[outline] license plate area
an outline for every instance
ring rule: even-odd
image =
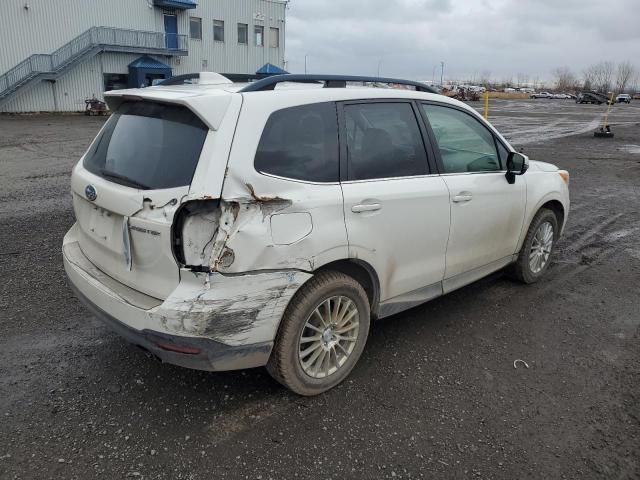
[[[97,206],[94,205],[90,213],[89,224],[88,230],[91,235],[96,237],[101,243],[108,244],[112,244],[114,237],[114,228],[119,216]]]

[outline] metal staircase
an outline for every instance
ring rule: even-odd
[[[188,41],[186,35],[168,34],[161,32],[140,31],[107,27],[92,27],[55,51],[51,54],[36,54],[32,55],[0,76],[0,107],[7,103],[18,91],[22,92],[44,80],[54,80],[75,66],[103,51],[164,55],[177,55],[184,56],[188,54]]]

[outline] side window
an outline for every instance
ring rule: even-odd
[[[427,173],[427,161],[425,148],[413,109],[410,103],[395,103],[385,102],[345,105],[344,109],[345,115],[348,175],[348,180],[356,180],[423,175]]]
[[[258,171],[288,178],[318,182],[335,182],[339,180],[338,129],[335,103],[319,103],[283,109],[272,113],[268,120],[259,143],[254,162],[254,166]]]
[[[455,109],[442,106],[423,104],[422,107],[426,113],[428,119],[436,138],[444,168],[444,173],[500,171],[501,167],[494,138],[490,131],[471,115]]]

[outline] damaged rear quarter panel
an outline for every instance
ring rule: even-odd
[[[254,159],[263,129],[271,113],[276,110],[300,104],[295,97],[280,97],[271,93],[254,92],[245,94],[231,150],[222,193],[222,203],[238,206],[237,215],[231,228],[225,233],[225,237],[212,256],[211,267],[223,273],[241,273],[250,271],[291,269],[313,272],[323,265],[332,261],[348,258],[348,243],[344,218],[342,190],[339,182],[318,183],[282,178],[258,172],[254,167]],[[293,213],[295,218],[304,220],[304,225],[295,225],[295,220],[289,221],[283,217]],[[276,244],[274,238],[287,237],[287,244]],[[281,218],[272,225],[271,219],[274,214]],[[228,249],[228,261],[220,262]],[[272,228],[284,228],[288,230],[274,232]]]

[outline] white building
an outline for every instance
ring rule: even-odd
[[[102,99],[102,91],[151,84],[154,79],[206,70],[229,74],[253,74],[267,63],[284,68],[286,0],[0,0],[0,112],[79,111],[84,109],[86,99],[94,98]]]

